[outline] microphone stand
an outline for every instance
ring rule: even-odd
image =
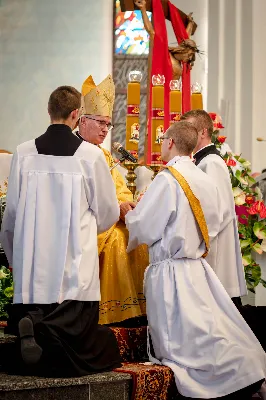
[[[138,163],[133,163],[129,161],[130,162],[126,162],[123,166],[124,167],[128,170],[126,177],[127,182],[127,186],[134,196],[136,191],[136,185],[135,181],[137,176],[134,171],[138,166]],[[120,164],[126,160],[126,157],[122,156],[120,160],[112,166],[109,170],[112,171],[116,166]]]
[[[118,162],[113,165],[110,169],[111,172],[113,168],[114,169],[116,166],[125,161],[125,159],[126,159],[123,155],[119,161],[118,159]]]

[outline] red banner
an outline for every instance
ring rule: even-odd
[[[150,80],[150,90],[148,128],[147,159],[148,166],[152,161],[152,157],[151,150],[152,146],[151,121],[153,115],[152,104],[152,84],[151,80],[152,76],[160,74],[165,76],[164,95],[164,128],[165,132],[169,125],[170,114],[169,103],[169,95],[170,91],[169,84],[173,77],[171,60],[168,49],[168,40],[165,17],[162,5],[161,0],[152,0],[154,30],[155,32],[152,51],[152,60]],[[171,21],[178,43],[179,43],[188,38],[187,32],[178,10],[169,0],[168,2]],[[187,64],[183,64],[182,83],[182,113],[188,112],[191,108],[190,77],[190,69]]]
[[[182,113],[184,113],[191,110],[191,101],[190,68],[187,63],[183,63],[182,84]],[[168,3],[169,6],[171,22],[179,45],[183,40],[188,39],[188,35],[185,27],[178,10],[169,0]]]
[[[169,53],[168,48],[168,39],[165,18],[161,0],[152,0],[153,18],[154,28],[155,34],[153,43],[152,54],[152,60],[150,80],[150,89],[149,110],[148,133],[147,160],[148,166],[152,161],[152,156],[151,152],[152,144],[151,121],[152,117],[152,79],[151,79],[153,75],[164,75],[165,79],[164,92],[164,131],[169,127],[169,115],[170,111],[169,106],[169,97],[170,89],[169,85],[172,78],[172,67]]]

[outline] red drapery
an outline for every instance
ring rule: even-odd
[[[178,43],[182,42],[183,40],[188,39],[188,35],[185,27],[178,10],[170,1],[168,1],[171,21]],[[190,73],[190,69],[187,63],[183,63],[182,84],[182,113],[184,113],[191,110],[191,106]]]
[[[165,76],[164,97],[164,131],[169,127],[169,116],[170,112],[169,105],[169,96],[170,90],[169,85],[172,78],[172,66],[168,49],[168,38],[164,13],[161,0],[152,0],[153,16],[154,29],[155,33],[153,45],[152,60],[150,83],[150,89],[148,131],[147,164],[150,165],[151,161],[152,136],[151,131],[152,103],[152,76],[160,74]],[[169,1],[170,16],[173,27],[178,43],[188,38],[186,30],[177,8]],[[189,111],[191,107],[190,92],[190,71],[187,64],[183,64],[182,85],[182,108],[183,112]]]
[[[164,129],[167,129],[169,125],[169,84],[172,77],[172,69],[170,57],[168,50],[168,41],[167,32],[164,13],[162,5],[161,0],[153,0],[152,6],[153,8],[153,19],[155,35],[154,37],[152,59],[151,74],[150,78],[154,75],[160,74],[165,76],[164,107]],[[149,110],[148,133],[148,148],[147,165],[151,164],[151,158],[152,138],[151,129],[152,107],[152,80],[150,79],[150,89]]]

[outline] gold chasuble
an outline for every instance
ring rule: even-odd
[[[128,241],[128,231],[123,221],[119,220],[116,224],[111,227],[108,231],[98,235],[98,244],[100,268],[101,297],[100,308],[100,324],[110,324],[146,314],[146,304],[143,292],[143,284],[144,272],[149,263],[148,249],[146,245],[139,246],[134,250],[129,253],[126,252]],[[127,187],[125,182],[118,170],[115,167],[111,172],[116,188],[116,192],[119,203],[134,200],[131,192]],[[113,165],[114,161],[110,152],[105,149],[101,148],[104,154],[109,168]]]

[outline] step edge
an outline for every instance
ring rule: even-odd
[[[99,374],[86,375],[86,376],[78,378],[42,378],[36,377],[36,379],[30,383],[24,381],[14,382],[6,384],[0,384],[0,392],[8,392],[26,390],[38,390],[50,388],[57,388],[75,386],[85,386],[101,384],[109,384],[126,383],[132,380],[132,376],[130,374],[124,373],[114,372],[110,372],[102,373],[109,376],[103,376],[101,381],[99,378]],[[4,374],[11,379],[19,376],[9,375]],[[20,376],[18,377],[21,379],[24,377]]]

